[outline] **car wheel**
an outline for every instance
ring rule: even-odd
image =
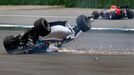
[[[19,45],[18,41],[16,41],[14,36],[10,35],[11,36],[6,36],[3,40],[3,44],[8,54],[10,54],[13,50],[17,49]]]
[[[41,18],[39,19],[34,22],[34,29],[35,29],[37,33],[39,33],[40,36],[44,36],[48,35],[51,31],[50,25],[49,24],[47,20],[43,18]]]
[[[81,31],[82,30],[84,32],[85,32],[91,29],[91,23],[90,19],[87,19],[89,18],[84,15],[79,15],[81,16],[78,16],[76,20],[77,24],[77,25]]]
[[[93,11],[92,14],[92,15],[94,19],[98,19],[100,15],[99,14],[97,11]]]
[[[134,17],[134,12],[130,10],[127,10],[127,15],[128,19],[133,19]]]

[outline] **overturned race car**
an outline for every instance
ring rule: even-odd
[[[90,17],[87,17],[83,15],[79,15],[81,16],[78,16],[76,20],[77,24],[75,27],[71,27],[70,25],[66,26],[64,25],[66,25],[66,21],[60,21],[48,22],[46,19],[42,18],[39,19],[34,22],[34,26],[33,27],[28,29],[23,33],[16,36],[10,35],[6,36],[3,40],[3,44],[7,53],[10,54],[26,53],[29,54],[41,53],[52,52],[57,52],[62,45],[63,44],[68,42],[76,38],[79,34],[79,32],[86,32],[91,29],[91,24]]]
[[[105,9],[102,11],[101,12],[95,11],[92,12],[92,17],[93,15],[94,19],[99,19],[97,18],[101,17],[105,19],[121,19],[125,18],[132,19],[134,18],[134,12],[127,7],[129,6],[125,6],[117,7],[116,5],[112,5],[109,9]]]

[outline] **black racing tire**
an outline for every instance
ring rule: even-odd
[[[40,36],[44,36],[48,35],[51,31],[50,25],[46,19],[42,18],[39,19],[34,22],[34,28],[36,31]]]
[[[130,10],[127,10],[127,15],[128,19],[133,19],[134,17],[134,12]]]
[[[14,36],[10,35],[8,36],[6,36],[3,40],[3,44],[8,54],[11,54],[9,53],[13,52],[13,50],[17,49],[19,45],[20,44],[16,41]]]
[[[81,31],[82,30],[84,32],[85,32],[91,29],[91,23],[90,19],[87,19],[89,18],[84,15],[79,15],[81,16],[78,16],[76,20],[77,24],[77,25]]]
[[[99,14],[97,11],[93,11],[92,14],[92,15],[94,19],[98,19],[100,15]]]

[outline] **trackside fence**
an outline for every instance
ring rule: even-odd
[[[127,5],[131,8],[134,8],[134,0],[0,0],[0,5],[64,5],[66,7],[72,7],[87,8],[104,8],[108,7],[113,4],[119,5],[120,6]]]

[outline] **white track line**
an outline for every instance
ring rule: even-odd
[[[102,31],[100,30],[113,31],[134,31],[134,29],[132,28],[91,28],[91,30],[95,30]],[[32,25],[16,25],[4,24],[0,24],[0,28],[30,28],[34,26]]]
[[[72,18],[73,19],[77,17],[65,16],[48,16],[36,15],[8,15],[0,14],[1,17],[35,17],[40,18],[41,17],[54,18]]]
[[[0,24],[0,28],[32,28],[34,26],[30,25],[16,25],[4,24]]]
[[[134,29],[130,28],[91,28],[91,30],[104,30],[109,31],[107,30],[114,31],[134,31]]]
[[[134,52],[130,51],[131,52],[125,51],[119,52],[122,50],[92,50],[94,49],[90,50],[75,50],[67,49],[63,48],[65,49],[58,50],[58,52],[65,53],[78,54],[97,54],[110,55],[123,55],[121,54],[126,55],[131,55],[132,54],[133,56]]]

